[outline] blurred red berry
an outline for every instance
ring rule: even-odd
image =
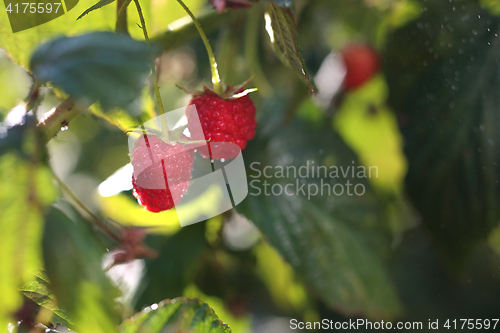
[[[369,46],[360,44],[346,46],[341,52],[342,58],[346,68],[346,74],[343,83],[344,90],[349,90],[354,89],[360,86],[372,77],[378,72],[380,64],[380,60],[376,51]]]

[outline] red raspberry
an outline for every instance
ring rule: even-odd
[[[211,158],[218,159],[227,159],[234,158],[238,155],[238,150],[232,149],[225,145],[216,143],[233,143],[244,149],[248,141],[255,136],[255,130],[257,123],[255,118],[256,110],[253,102],[248,94],[237,98],[223,98],[205,89],[205,93],[193,97],[188,105],[196,105],[196,109],[187,107],[188,128],[192,136],[195,140],[209,140],[211,151]],[[198,115],[204,135],[204,137],[198,132],[195,123],[191,120],[196,119],[196,111]],[[203,156],[207,157],[207,153],[200,150]]]
[[[133,193],[141,205],[145,206],[150,212],[158,212],[170,209],[179,203],[189,186],[189,182],[193,168],[194,156],[193,151],[182,145],[177,143],[167,143],[163,141],[157,135],[143,135],[137,140],[131,157],[131,161],[134,168],[134,172],[132,181],[134,190]]]
[[[344,78],[343,84],[344,90],[350,90],[360,86],[378,72],[380,63],[378,54],[370,46],[358,44],[360,45],[350,45],[343,49],[341,53],[346,69],[346,74]]]

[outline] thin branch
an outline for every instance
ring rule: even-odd
[[[107,225],[92,212],[78,197],[69,187],[66,183],[59,178],[54,172],[53,176],[61,188],[75,203],[79,207],[90,217],[90,221],[103,232],[118,243],[121,242],[120,238],[113,232],[109,229]]]

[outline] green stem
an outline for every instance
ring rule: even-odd
[[[152,69],[153,81],[155,94],[157,99],[158,107],[159,111],[163,137],[168,141],[169,137],[168,129],[168,125],[166,121],[165,113],[159,87],[158,79],[155,67],[153,63]],[[141,25],[146,42],[149,43],[149,38],[144,17],[143,14],[142,9],[140,5],[139,0],[134,0],[137,10],[140,19]]]
[[[216,93],[221,94],[223,93],[223,90],[217,67],[217,65],[212,49],[208,40],[199,22],[194,15],[184,3],[182,0],[177,0],[179,3],[188,14],[191,18],[201,37],[205,45],[208,54],[211,67],[212,79],[213,86]]]
[[[109,229],[107,225],[96,216],[78,197],[69,187],[66,183],[59,178],[54,172],[53,176],[61,188],[75,203],[78,206],[91,218],[91,222],[102,231],[112,239],[119,243],[121,242],[119,237],[113,232]]]

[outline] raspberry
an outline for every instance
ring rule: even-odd
[[[348,46],[342,50],[342,56],[346,69],[346,74],[343,83],[344,90],[350,90],[360,86],[374,75],[379,70],[379,56],[371,47],[359,44],[360,45],[352,45]]]
[[[230,145],[218,144],[216,143],[234,143],[242,149],[244,149],[248,141],[255,136],[255,130],[257,123],[255,118],[256,110],[253,102],[248,94],[240,97],[223,98],[205,88],[205,92],[199,95],[194,95],[189,104],[196,106],[196,109],[187,107],[188,128],[193,138],[197,140],[204,139],[209,141],[211,152],[211,158],[218,159],[227,159],[234,158],[239,154],[239,149],[231,149]],[[204,135],[203,137],[191,119],[196,119],[196,111],[198,115]],[[206,158],[208,154],[200,149],[200,153]]]
[[[139,203],[147,208],[150,212],[158,212],[170,209],[179,203],[189,186],[189,182],[193,168],[194,156],[193,151],[178,143],[167,143],[163,141],[157,135],[143,135],[137,141],[131,157],[131,161],[134,168],[134,172],[132,180],[134,190],[133,194],[137,198]]]

